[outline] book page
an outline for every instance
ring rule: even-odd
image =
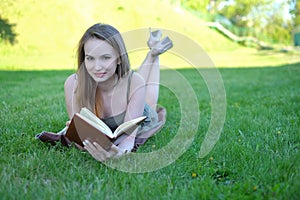
[[[101,126],[99,126],[99,124],[92,120],[91,120],[83,115],[78,113],[74,114],[76,115],[76,117],[84,121],[88,124],[96,129],[110,138],[114,138],[114,136],[111,130],[110,129],[106,129]]]
[[[100,129],[106,133],[112,134],[112,132],[108,126],[100,119],[93,113],[88,109],[84,107],[84,108],[81,109],[80,114],[81,115],[87,118],[95,123],[102,128]]]
[[[144,116],[141,116],[143,117],[139,117],[128,121],[123,123],[117,128],[113,134],[114,134],[114,137],[116,137],[123,133],[125,133],[129,134],[137,128],[137,126],[141,123],[148,117]],[[129,133],[126,132],[128,131]]]
[[[124,133],[130,134],[131,133],[136,129],[139,124],[147,118],[146,116],[139,117],[128,121],[121,124],[113,133],[109,127],[100,119],[93,113],[88,109],[84,107],[84,109],[83,107],[78,115],[86,121],[105,134],[109,137],[112,138],[116,138],[120,135]]]
[[[112,144],[111,140],[107,136],[107,135],[100,130],[91,123],[92,121],[86,118],[78,113],[76,113],[73,118],[76,129],[76,131],[80,141],[83,141],[87,139],[91,141],[92,142],[96,142],[104,148],[105,150],[109,150]]]

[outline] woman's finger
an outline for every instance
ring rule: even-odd
[[[66,125],[68,128],[71,122],[71,120],[70,120],[66,122]]]
[[[93,142],[93,144],[97,150],[98,153],[103,155],[103,157],[109,157],[110,155],[108,151],[107,151],[100,145],[96,142]]]
[[[113,153],[118,154],[119,153],[121,149],[115,145],[113,144],[111,147],[110,151],[115,152]]]
[[[93,143],[88,140],[83,141],[84,147],[96,160],[98,160],[102,162],[113,157],[119,157],[125,153],[126,152],[122,149],[113,144],[109,150],[107,151],[100,145],[96,142],[93,142]]]
[[[98,151],[97,148],[98,147],[95,147],[92,143],[87,140],[86,140],[82,143],[84,144],[84,148],[89,152],[91,156],[95,158],[97,160],[101,162],[102,162],[106,159],[105,158],[102,152]]]
[[[85,147],[92,151],[96,151],[97,150],[95,146],[88,140],[87,139],[83,141],[84,147]]]

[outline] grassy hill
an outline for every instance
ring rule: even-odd
[[[298,62],[299,55],[289,55],[281,53],[274,53],[266,55],[264,52],[259,52],[255,49],[242,47],[237,44],[232,42],[217,32],[205,26],[203,21],[195,16],[163,0],[144,1],[140,0],[136,1],[132,0],[125,1],[121,0],[107,1],[92,0],[82,1],[78,0],[42,1],[30,0],[26,1],[18,0],[14,0],[13,2],[5,1],[6,7],[5,12],[0,16],[5,19],[8,19],[10,24],[15,24],[15,30],[17,34],[17,43],[14,45],[0,43],[0,69],[71,69],[75,67],[75,60],[74,58],[76,46],[79,39],[85,30],[94,23],[101,22],[111,24],[117,28],[122,32],[132,31],[138,29],[146,29],[150,27],[170,30],[178,34],[184,35],[201,46],[217,66],[245,66],[278,65],[293,62]],[[185,63],[181,58],[168,54],[170,55],[163,57],[164,64],[171,67],[186,67],[189,63]],[[143,50],[135,53],[130,54],[133,66],[137,66],[142,60],[144,54]],[[147,33],[146,34],[142,37],[146,46]]]

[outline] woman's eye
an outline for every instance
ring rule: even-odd
[[[112,57],[109,56],[104,56],[104,60],[108,60]]]
[[[94,59],[94,58],[89,56],[85,58],[89,61],[95,60]]]

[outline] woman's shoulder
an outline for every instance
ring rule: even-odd
[[[139,87],[146,85],[145,84],[145,82],[143,78],[138,72],[130,71],[127,75],[121,78],[118,85],[124,87],[123,90],[126,86],[129,90]]]
[[[75,73],[73,74],[70,75],[70,77],[69,75],[65,81],[64,88],[65,86],[65,89],[73,88],[75,83],[76,83],[77,78],[77,74]]]
[[[143,77],[137,72],[133,72],[130,78],[131,78],[131,81],[129,81],[128,90],[127,95],[129,95],[127,99],[130,99],[133,94],[138,91],[145,91],[145,81]]]

